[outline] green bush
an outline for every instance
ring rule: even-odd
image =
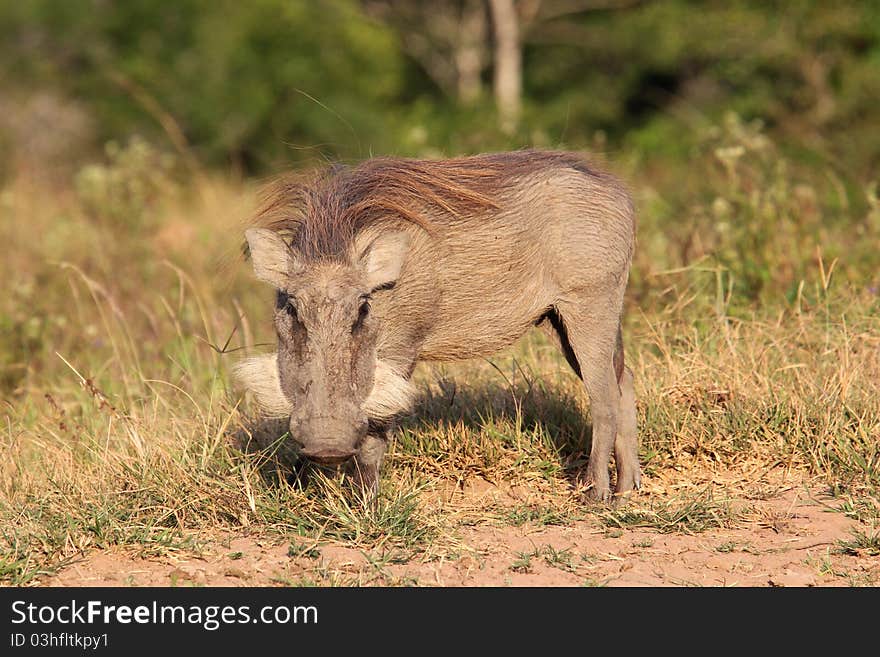
[[[109,142],[106,147],[107,162],[86,165],[76,174],[75,185],[78,197],[85,212],[96,220],[109,223],[114,227],[132,229],[138,231],[149,227],[154,220],[156,208],[174,192],[176,187],[174,180],[175,158],[167,153],[162,153],[140,137],[132,137],[124,147],[115,142]]]

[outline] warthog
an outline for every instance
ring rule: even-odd
[[[274,318],[278,342],[277,353],[246,360],[237,367],[237,376],[270,414],[289,418],[289,429],[303,456],[323,464],[353,463],[363,485],[374,494],[393,417],[408,408],[415,394],[410,377],[417,361],[445,361],[487,356],[517,341],[531,326],[540,325],[553,335],[575,373],[582,379],[590,400],[593,428],[586,480],[588,497],[606,501],[611,498],[609,466],[613,448],[616,462],[616,494],[637,488],[640,482],[632,372],[624,365],[620,319],[634,244],[633,200],[618,179],[569,152],[529,150],[436,161],[377,157],[354,167],[331,166],[306,180],[278,182],[246,238],[256,276],[277,289]]]

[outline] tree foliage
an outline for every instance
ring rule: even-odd
[[[877,173],[880,133],[876,128],[880,95],[880,5],[856,0],[726,1],[517,0],[522,59],[521,117],[513,132],[501,130],[490,87],[497,63],[493,61],[492,12],[485,0],[444,0],[432,3],[400,3],[390,0],[295,2],[287,0],[179,0],[169,3],[146,0],[34,0],[0,5],[0,78],[4,91],[0,104],[21,107],[36,93],[52,93],[57,105],[82,109],[93,145],[137,133],[184,151],[203,165],[237,166],[250,173],[270,171],[293,161],[326,157],[348,159],[383,153],[428,155],[536,145],[633,149],[643,156],[687,157],[697,131],[733,109],[746,119],[762,118],[772,133],[804,157],[834,157],[865,179]],[[22,132],[53,126],[51,111],[37,129],[9,113],[0,120],[0,155],[24,150]]]

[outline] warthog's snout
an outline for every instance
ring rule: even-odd
[[[368,421],[364,418],[362,422],[351,423],[335,417],[313,416],[304,422],[292,419],[290,425],[290,434],[293,441],[298,446],[300,455],[310,460],[323,465],[340,465],[356,455],[368,431]]]
[[[338,465],[350,459],[355,454],[355,450],[329,449],[315,448],[310,450],[305,448],[300,452],[302,456],[323,465]]]

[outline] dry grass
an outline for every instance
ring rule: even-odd
[[[696,266],[650,277],[638,288],[651,294],[651,302],[629,309],[626,341],[637,390],[645,489],[621,510],[581,507],[573,482],[585,463],[590,432],[587,405],[578,382],[555,349],[536,333],[490,360],[418,369],[422,396],[412,415],[403,419],[387,462],[377,505],[364,507],[341,479],[317,471],[294,474],[282,427],[252,419],[248,403],[231,390],[227,370],[239,352],[219,353],[272,341],[266,325],[270,293],[250,281],[246,266],[237,260],[240,236],[237,221],[249,211],[254,194],[248,185],[216,180],[149,208],[150,220],[127,226],[87,213],[79,199],[62,191],[51,196],[19,182],[2,192],[0,235],[6,249],[0,274],[9,283],[0,310],[0,391],[3,409],[0,467],[0,582],[31,584],[85,552],[122,545],[148,555],[195,551],[232,531],[288,539],[297,557],[325,541],[361,548],[374,558],[458,558],[457,529],[469,525],[563,525],[588,517],[610,528],[649,527],[664,532],[693,532],[736,524],[749,513],[749,501],[773,496],[780,487],[810,480],[837,494],[842,511],[868,524],[880,516],[880,300],[864,286],[834,283],[822,254],[810,254],[816,272],[790,301],[750,306],[729,295],[723,269]],[[460,492],[487,481],[512,494],[491,504]],[[540,559],[566,569],[567,556],[544,551],[522,560]],[[868,530],[847,549],[875,550],[877,537]],[[311,583],[360,584],[328,571]]]

